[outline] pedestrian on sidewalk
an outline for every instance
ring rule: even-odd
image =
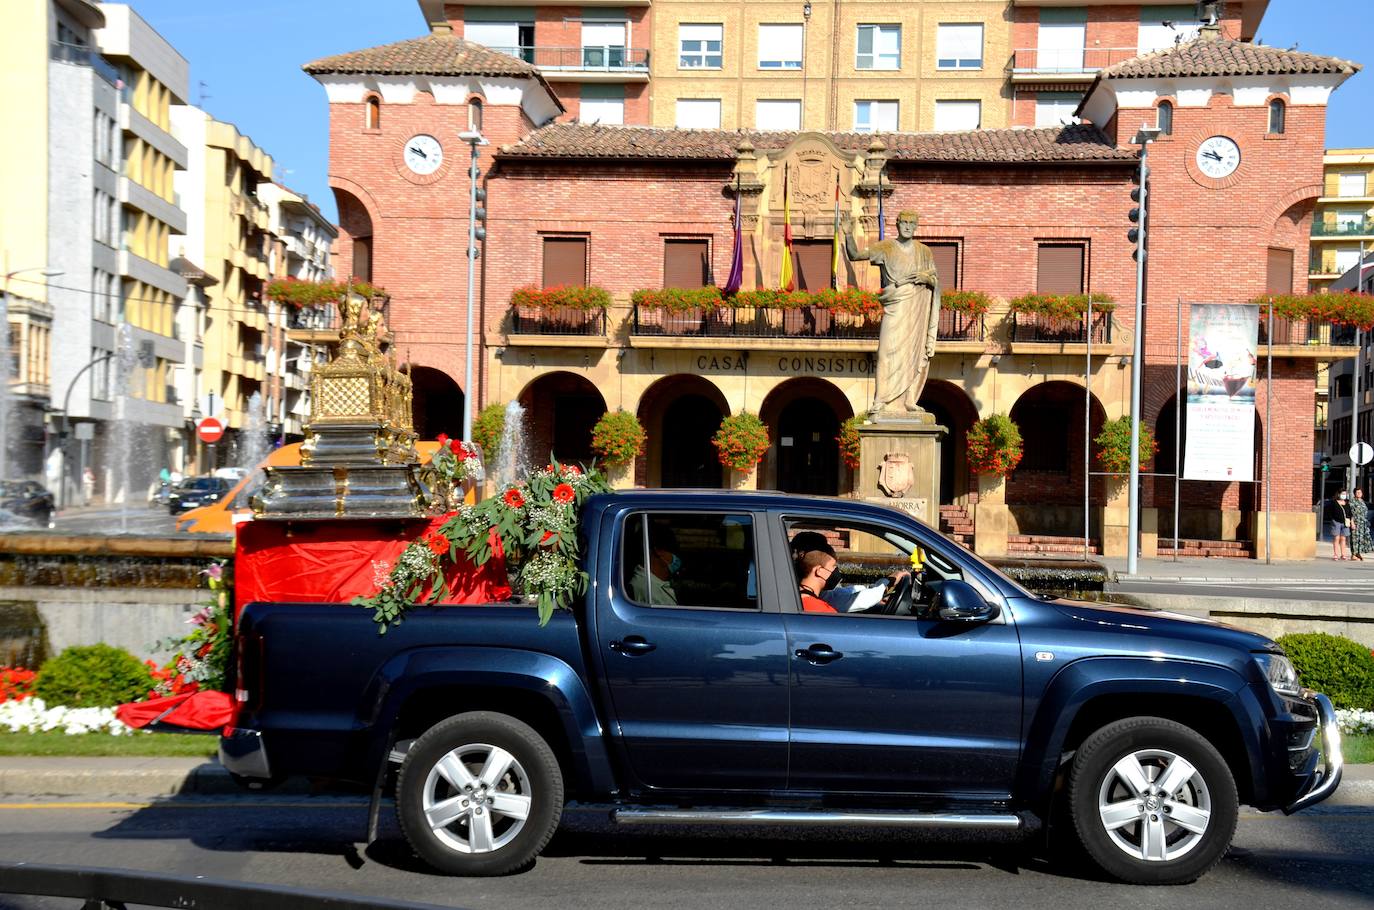
[[[1346,490],[1340,490],[1333,499],[1326,500],[1325,517],[1332,537],[1333,551],[1333,560],[1347,560],[1351,558],[1345,553],[1353,520],[1352,511],[1347,499]]]
[[[1357,488],[1354,493],[1354,498],[1350,504],[1353,522],[1350,544],[1351,554],[1354,559],[1363,561],[1363,554],[1374,549],[1374,542],[1371,538],[1369,516],[1369,508],[1364,497],[1364,492],[1362,488]]]

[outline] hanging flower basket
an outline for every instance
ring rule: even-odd
[[[1098,448],[1097,459],[1103,470],[1117,474],[1124,474],[1129,471],[1130,453],[1131,420],[1124,416],[1104,423],[1100,433],[1093,439]],[[1142,422],[1139,432],[1139,464],[1144,465],[1156,454],[1158,447],[1150,428]]]
[[[630,463],[643,453],[646,438],[644,429],[634,414],[621,410],[604,412],[594,426],[592,434],[592,449],[607,467],[619,467]]]
[[[845,465],[853,470],[859,469],[861,464],[861,439],[858,429],[863,423],[864,418],[858,414],[849,418],[842,423],[837,438],[840,456]]]
[[[770,446],[768,428],[757,415],[751,412],[743,411],[724,418],[712,441],[717,450],[719,460],[722,466],[746,474],[754,470]]]
[[[993,414],[974,423],[968,431],[966,446],[969,468],[977,474],[988,474],[1006,477],[1014,471],[1023,457],[1023,441],[1018,427],[1007,415]]]

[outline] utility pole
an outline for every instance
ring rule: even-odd
[[[1147,254],[1148,145],[1161,134],[1158,128],[1142,124],[1132,143],[1140,146],[1138,208],[1134,213],[1137,227],[1132,230],[1136,244],[1136,286],[1133,343],[1131,366],[1131,420],[1128,509],[1127,575],[1135,575],[1137,571],[1140,530],[1139,482],[1140,478],[1139,450],[1144,318],[1145,275]],[[1177,528],[1175,528],[1175,542],[1177,548]]]

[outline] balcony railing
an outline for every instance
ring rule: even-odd
[[[1011,312],[1010,316],[1012,324],[1012,342],[1038,342],[1087,344],[1087,314],[1074,318],[1057,318],[1035,313]],[[1111,313],[1094,312],[1092,318],[1091,339],[1094,344],[1111,342]]]
[[[1011,72],[1018,74],[1089,74],[1128,59],[1138,56],[1138,48],[1102,48],[1095,47],[1079,49],[1045,50],[1037,48],[1015,49],[1011,64]]]
[[[521,334],[604,337],[606,333],[606,312],[600,308],[590,310],[570,307],[550,308],[528,307],[513,307],[511,311],[512,333]]]
[[[877,339],[881,315],[868,316],[846,313],[835,313],[825,307],[806,307],[790,309],[763,307],[743,307],[670,311],[656,307],[643,307],[636,305],[633,313],[632,334],[684,337],[721,336],[763,338]]]
[[[647,72],[649,67],[649,50],[645,48],[634,48],[618,46],[554,47],[540,46],[490,48],[545,69],[577,71],[632,72]]]
[[[118,85],[120,78],[119,71],[101,56],[98,51],[88,46],[53,41],[50,46],[50,58],[57,61],[92,67],[95,73],[112,86]]]
[[[1323,221],[1314,222],[1312,229],[1312,236],[1351,236],[1374,235],[1374,218],[1366,218],[1358,220]]]
[[[327,331],[338,327],[338,314],[337,309],[333,304],[318,307],[302,308],[290,310],[287,315],[287,329],[302,330]]]
[[[973,315],[954,310],[941,309],[939,316],[937,341],[983,341],[985,337],[985,318],[983,314]]]
[[[1306,320],[1293,320],[1275,317],[1274,322],[1273,345],[1302,345],[1348,347],[1356,347],[1356,327],[1352,325],[1337,324],[1314,319]],[[1259,323],[1259,342],[1266,345],[1269,341],[1268,320],[1262,313]]]

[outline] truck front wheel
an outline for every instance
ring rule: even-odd
[[[507,874],[526,865],[540,853],[557,828],[564,802],[563,780],[553,751],[533,728],[509,716],[487,712],[472,712],[448,718],[428,730],[409,748],[397,783],[397,811],[402,830],[412,848],[426,862],[441,872],[458,875],[487,876]]]
[[[1086,852],[1101,869],[1119,880],[1141,884],[1180,884],[1195,880],[1219,861],[1233,838],[1238,816],[1238,797],[1234,779],[1222,756],[1204,737],[1182,724],[1156,717],[1136,717],[1113,722],[1090,735],[1077,750],[1070,773],[1069,796],[1075,828]]]

